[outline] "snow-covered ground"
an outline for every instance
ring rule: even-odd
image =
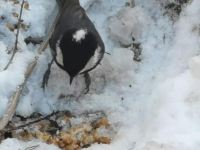
[[[68,76],[55,66],[53,67],[52,72],[48,86],[45,92],[40,88],[43,74],[51,58],[49,47],[46,51],[40,58],[38,66],[29,80],[17,109],[17,113],[23,115],[29,115],[35,111],[47,114],[55,110],[61,110],[66,109],[75,114],[80,114],[86,111],[94,111],[103,110],[108,116],[110,121],[117,132],[111,144],[107,145],[101,145],[95,144],[88,148],[90,150],[186,150],[199,150],[200,144],[200,105],[200,27],[200,1],[196,0],[184,7],[177,22],[172,22],[167,15],[164,15],[164,9],[159,0],[136,0],[134,8],[125,7],[126,0],[82,0],[81,3],[86,9],[88,14],[105,41],[106,51],[112,55],[105,55],[102,65],[92,72],[92,84],[91,91],[86,95],[81,94],[84,89],[82,85],[83,80],[82,77],[78,77],[71,87],[69,84]],[[23,74],[27,65],[32,59],[37,52],[38,46],[28,45],[24,43],[23,39],[30,35],[35,36],[44,36],[56,12],[56,4],[54,0],[29,0],[30,10],[24,10],[22,18],[24,22],[31,25],[29,31],[20,31],[20,51],[17,53],[13,63],[8,70],[0,72],[0,103],[1,101],[0,114],[2,115],[6,108],[7,102],[17,86],[23,81]],[[6,53],[7,47],[11,48],[14,43],[15,35],[6,28],[5,22],[16,22],[17,19],[8,15],[14,11],[19,12],[20,5],[13,6],[11,2],[7,2],[0,0],[0,15],[4,15],[6,19],[0,21],[0,70],[6,64],[10,56]],[[128,44],[131,40],[131,33],[142,46],[142,62],[133,62],[133,52],[126,48],[121,48],[120,43]],[[14,139],[9,139],[2,142],[0,146],[0,150],[12,150],[14,144],[16,149],[21,149],[42,143],[36,141],[25,143],[17,141]],[[54,146],[43,144],[37,149],[59,149]],[[60,94],[74,94],[68,99],[58,99]]]

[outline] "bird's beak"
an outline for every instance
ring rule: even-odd
[[[74,78],[73,76],[70,76],[70,85],[71,85]]]

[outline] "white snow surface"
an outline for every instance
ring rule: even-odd
[[[15,139],[9,139],[4,141],[3,141],[1,145],[0,144],[0,149],[3,150],[12,150],[10,149],[15,150],[13,149],[18,150],[32,149],[41,150],[46,150],[44,149],[53,150],[60,150],[60,149],[53,145],[49,145],[44,143],[42,143],[38,141],[23,142]]]
[[[88,148],[90,150],[199,150],[200,144],[200,117],[200,52],[200,1],[196,0],[184,7],[179,19],[174,24],[164,13],[164,11],[158,0],[135,0],[136,7],[132,8],[125,8],[125,0],[84,0],[80,3],[88,10],[86,11],[104,40],[107,52],[111,53],[111,55],[105,55],[104,59],[101,65],[91,73],[92,79],[91,92],[83,96],[84,84],[83,78],[80,76],[76,78],[72,86],[69,86],[69,78],[67,74],[54,65],[48,86],[44,93],[40,87],[43,74],[51,58],[49,47],[46,51],[40,58],[37,67],[29,80],[17,109],[17,113],[26,116],[36,111],[42,113],[47,114],[55,110],[69,110],[75,114],[80,114],[86,111],[94,111],[103,110],[108,116],[117,133],[110,145],[95,144]],[[16,55],[14,61],[8,70],[0,72],[0,114],[2,115],[6,108],[6,104],[18,85],[22,82],[24,78],[23,74],[27,65],[32,59],[37,52],[38,46],[28,45],[27,47],[22,39],[30,35],[41,36],[45,35],[47,28],[52,20],[57,8],[54,0],[29,0],[30,6],[30,10],[25,10],[22,17],[26,23],[31,24],[31,27],[28,32],[20,31],[19,44],[20,50]],[[4,21],[0,20],[0,69],[2,70],[11,55],[7,54],[6,50],[14,45],[15,35],[5,27],[5,21],[16,22],[15,18],[9,15],[13,11],[19,11],[20,5],[14,7],[11,3],[0,0],[0,14],[5,15],[7,19]],[[139,63],[133,61],[133,53],[127,48],[120,48],[120,42],[129,41],[131,36],[126,33],[135,34],[137,39],[141,44],[143,49],[142,54],[142,61]],[[29,146],[36,145],[37,141],[32,141],[28,143],[21,142],[15,139],[7,139],[0,144],[0,150],[24,149]],[[69,100],[58,100],[58,96],[62,93],[75,95]],[[55,146],[39,143],[40,147],[38,149],[47,149],[58,150]],[[124,30],[121,24],[124,24],[131,29]],[[115,32],[108,31],[111,27],[115,28]],[[122,14],[128,17],[119,18]],[[121,34],[123,30],[126,34]],[[114,25],[112,19],[116,22]]]

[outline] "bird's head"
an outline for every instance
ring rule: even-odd
[[[71,84],[75,76],[79,74],[81,70],[83,70],[84,69],[86,65],[94,54],[98,46],[97,40],[94,34],[93,34],[86,29],[71,29],[67,31],[66,31],[59,40],[56,45],[56,53],[55,60],[58,66],[68,73],[70,77],[70,84]]]

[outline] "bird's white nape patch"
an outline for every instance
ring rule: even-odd
[[[56,44],[56,61],[62,66],[64,66],[63,60],[63,56],[62,51],[60,48],[60,40],[58,40],[58,42]]]
[[[81,30],[77,30],[73,35],[73,40],[77,41],[75,42],[80,42],[85,39],[85,37],[87,33],[87,29],[79,29]]]

